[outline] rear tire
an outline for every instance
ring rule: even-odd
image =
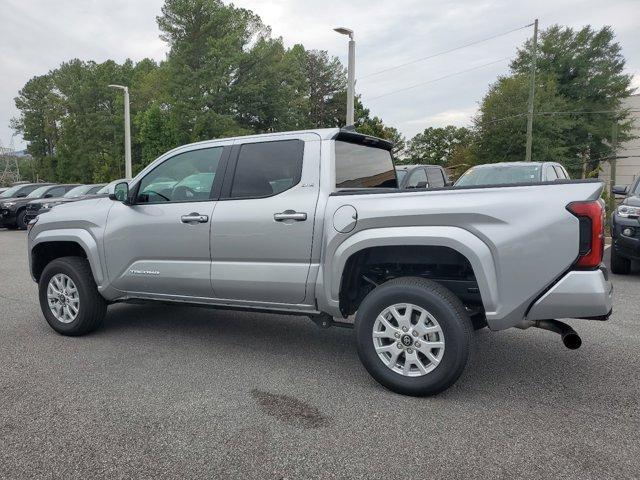
[[[612,273],[616,274],[625,275],[629,274],[631,270],[631,260],[627,258],[620,256],[616,251],[615,246],[611,246],[611,256],[610,265]]]
[[[366,296],[356,314],[356,330],[358,354],[367,371],[381,384],[392,391],[405,395],[420,396],[434,395],[450,387],[461,374],[469,358],[473,334],[473,327],[466,309],[458,298],[450,291],[434,281],[416,277],[404,277],[389,281],[376,288]]]
[[[19,212],[18,213],[16,217],[16,227],[21,230],[26,230],[28,222],[26,220],[26,210],[24,209]]]
[[[63,257],[52,261],[45,268],[39,281],[39,298],[42,311],[49,325],[60,334],[72,336],[84,335],[97,329],[102,322],[106,313],[107,303],[99,293],[87,260],[80,257]]]

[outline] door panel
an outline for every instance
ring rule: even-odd
[[[261,302],[296,304],[304,302],[307,277],[309,272],[315,211],[318,195],[320,144],[319,137],[311,133],[297,137],[283,136],[281,140],[306,140],[303,145],[304,160],[298,177],[291,181],[290,176],[295,176],[293,169],[287,173],[278,175],[277,171],[282,168],[282,158],[292,153],[276,154],[273,144],[265,149],[264,157],[260,157],[259,147],[242,149],[246,144],[271,142],[245,142],[238,149],[236,161],[230,161],[231,174],[226,177],[223,192],[228,191],[227,198],[221,198],[214,211],[211,237],[213,289],[217,298]],[[258,172],[252,180],[245,177],[250,170],[241,171],[243,166],[265,166],[264,172]],[[234,191],[245,195],[253,192],[262,198],[230,198]],[[227,178],[241,178],[241,182],[227,186]],[[271,189],[266,188],[265,179]]]
[[[115,202],[109,214],[105,235],[105,251],[109,277],[114,287],[125,292],[169,296],[198,297],[213,297],[211,283],[210,225],[222,181],[223,174],[230,147],[218,146],[206,148],[201,147],[186,149],[168,157],[147,172],[131,186],[132,205]]]
[[[109,214],[105,236],[105,246],[108,270],[114,287],[127,292],[189,296],[211,297],[209,235],[210,223],[182,223],[181,216],[197,212],[211,218],[216,201],[205,202],[177,203],[127,206],[119,202],[115,203]]]

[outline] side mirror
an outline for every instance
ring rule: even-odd
[[[427,188],[428,186],[427,182],[426,181],[422,181],[417,183],[416,188]]]
[[[26,193],[20,193],[16,195],[16,198],[22,198],[26,197]]]
[[[129,204],[129,187],[127,182],[121,182],[116,184],[114,188],[114,192],[109,194],[109,198],[112,200],[116,200],[121,202],[125,204]]]
[[[43,198],[52,198],[52,194],[45,194]]]
[[[628,191],[628,187],[626,186],[620,185],[616,185],[612,187],[612,193],[615,195],[624,196],[626,195]]]
[[[454,185],[454,182],[450,180],[446,181],[445,182],[445,187],[449,187]]]

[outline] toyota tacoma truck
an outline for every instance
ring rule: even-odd
[[[161,156],[129,182],[119,183],[111,196],[60,205],[29,223],[28,246],[31,275],[39,285],[39,298],[44,317],[52,328],[63,335],[83,335],[98,328],[109,305],[118,302],[164,302],[307,316],[323,327],[355,325],[357,352],[366,369],[379,383],[396,392],[411,395],[433,395],[454,384],[466,365],[476,329],[487,325],[491,330],[537,327],[558,332],[568,348],[578,348],[581,338],[558,318],[606,320],[612,309],[612,287],[602,261],[604,241],[603,234],[602,182],[587,180],[499,186],[399,189],[389,142],[344,129],[323,129],[207,141],[179,147]]]

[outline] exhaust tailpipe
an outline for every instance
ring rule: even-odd
[[[568,325],[557,320],[535,320],[531,321],[526,321],[521,323],[518,328],[526,329],[532,327],[543,329],[560,334],[562,341],[566,348],[574,350],[579,348],[582,343],[580,336]]]

